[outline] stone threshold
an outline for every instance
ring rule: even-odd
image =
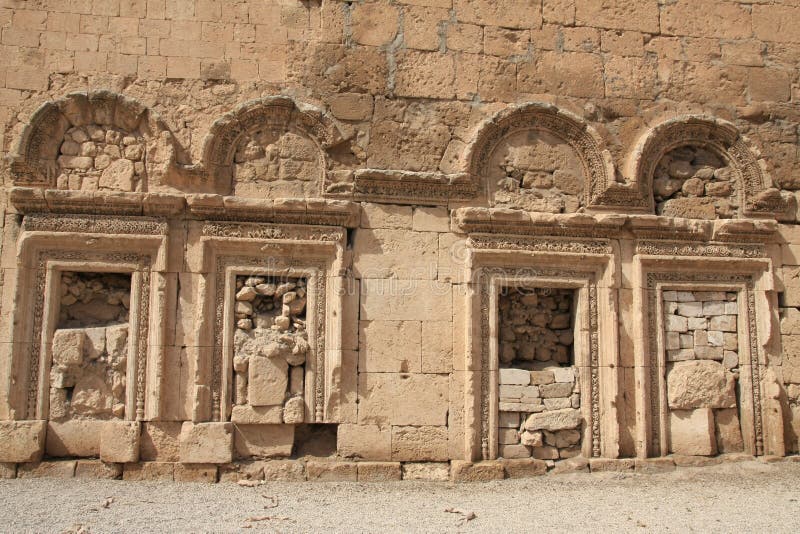
[[[103,462],[97,459],[78,459],[48,460],[30,463],[0,463],[0,479],[29,478],[48,478],[119,479],[129,481],[173,481],[177,482],[234,483],[247,487],[256,486],[272,481],[289,482],[377,482],[402,480],[436,482],[484,482],[507,479],[521,479],[547,475],[608,472],[647,474],[658,474],[686,468],[694,468],[750,461],[766,463],[787,462],[800,462],[800,455],[756,457],[742,452],[711,457],[678,455],[653,458],[627,458],[617,459],[577,457],[560,461],[529,459],[515,459],[474,462],[455,460],[448,462],[391,462],[308,459],[286,460],[266,460],[224,464],[189,464],[155,461],[123,464]]]

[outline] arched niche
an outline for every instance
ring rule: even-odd
[[[667,216],[703,219],[738,218],[749,216],[773,216],[786,210],[779,190],[773,188],[771,179],[759,154],[730,122],[701,115],[685,115],[662,122],[641,136],[628,158],[624,172],[637,183],[655,212]]]
[[[321,197],[329,164],[326,150],[342,141],[341,133],[330,118],[319,110],[297,104],[290,97],[276,96],[246,102],[214,122],[204,144],[203,163],[206,172],[218,193],[257,198],[282,197]]]
[[[148,171],[162,163],[169,165],[171,154],[160,153],[152,143],[166,128],[156,114],[131,98],[108,91],[72,92],[59,100],[46,102],[34,112],[24,129],[12,157],[11,171],[14,184],[19,186],[70,189],[124,191],[148,191]]]
[[[555,106],[542,103],[529,103],[504,110],[482,124],[477,132],[465,157],[467,169],[479,190],[483,192],[490,206],[560,213],[569,213],[593,205],[613,181],[614,172],[611,154],[603,148],[603,142],[598,133],[578,117]]]

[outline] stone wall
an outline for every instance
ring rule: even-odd
[[[409,478],[438,472],[447,461],[568,459],[727,453],[774,454],[797,452],[800,432],[800,234],[797,230],[800,185],[798,75],[800,7],[793,2],[699,1],[365,0],[361,1],[231,0],[0,0],[0,174],[3,178],[0,329],[0,438],[16,445],[1,462],[26,463],[42,457],[94,457],[129,466],[130,476],[174,464],[244,476],[234,460],[314,455],[342,461],[347,474],[370,461],[401,463]],[[103,377],[73,404],[68,389],[78,369]],[[127,286],[108,283],[93,294],[101,273],[129,273]],[[539,287],[506,299],[493,297],[496,287]],[[45,372],[41,355],[52,349],[53,370]]]

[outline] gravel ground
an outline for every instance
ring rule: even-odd
[[[350,483],[270,483],[250,489],[230,483],[216,484],[38,479],[0,480],[0,529],[5,532],[143,532],[228,532],[265,530],[275,532],[494,532],[543,531],[547,532],[604,531],[739,532],[743,531],[800,532],[800,463],[774,463],[747,462],[702,468],[686,468],[659,475],[606,473],[572,474],[474,484],[402,482],[368,484]],[[476,518],[466,522],[464,515],[473,512]],[[446,512],[446,508],[461,510],[463,514]]]

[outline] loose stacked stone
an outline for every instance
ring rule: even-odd
[[[143,139],[112,128],[97,125],[73,126],[66,133],[59,150],[57,187],[60,189],[138,191],[142,190],[145,174],[145,145]]]

